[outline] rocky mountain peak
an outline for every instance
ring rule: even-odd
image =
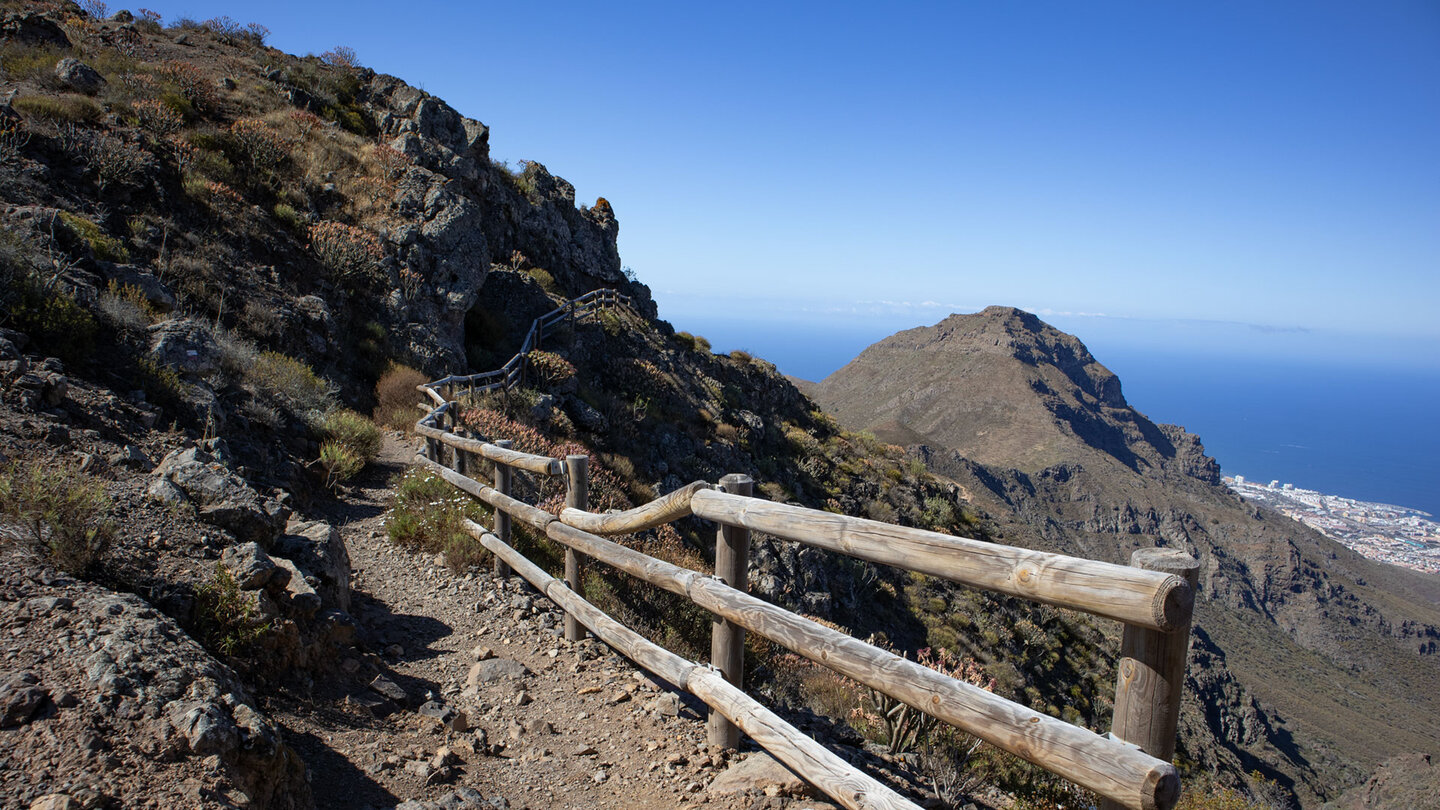
[[[903,331],[874,345],[818,386],[819,400],[849,422],[865,426],[887,439],[904,444],[926,443],[949,447],[984,463],[1003,463],[1034,471],[1098,451],[1133,469],[1158,467],[1176,455],[1173,443],[1157,426],[1128,406],[1118,377],[1097,361],[1080,340],[1051,326],[1032,314],[1012,307],[992,306],[976,314],[953,314],[934,326]]]

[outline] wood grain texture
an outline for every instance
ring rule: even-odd
[[[670,591],[684,594],[702,608],[786,647],[859,682],[884,692],[982,739],[1135,810],[1163,810],[1173,805],[1178,792],[1178,775],[1173,766],[1128,745],[1040,713],[809,620],[741,592],[713,579],[557,522],[551,524],[546,535],[560,543]]]
[[[644,505],[620,512],[601,514],[567,508],[560,513],[560,520],[567,525],[590,533],[602,535],[628,534],[668,523],[691,514],[690,502],[695,492],[714,487],[709,482],[696,481]]]
[[[750,534],[749,529],[718,523],[716,535],[715,562],[715,575],[730,588],[742,593],[748,591],[748,577]],[[743,627],[719,615],[712,617],[711,663],[734,687],[744,690],[743,678],[745,631]],[[707,736],[710,744],[730,748],[737,748],[739,743],[739,728],[718,711],[712,711],[708,720]],[[720,485],[726,493],[748,497],[753,492],[753,479],[748,475],[730,474],[721,478]]]
[[[554,515],[498,492],[493,488],[473,479],[462,476],[429,459],[422,455],[417,455],[415,459],[416,464],[443,478],[451,484],[486,503],[509,514],[512,518],[517,519],[543,533],[549,524],[557,520]]]
[[[500,542],[509,545],[511,541],[512,528],[510,515],[504,509],[497,508],[493,509],[494,533]],[[507,465],[498,463],[494,465],[494,489],[497,494],[510,497],[513,480],[513,469]],[[509,566],[496,554],[493,561],[494,574],[499,577],[510,576]],[[498,448],[506,450],[511,449],[512,440],[500,440],[494,443]]]
[[[692,498],[692,511],[696,516],[759,531],[868,560],[1063,607],[1073,608],[1157,630],[1188,626],[1193,605],[1193,590],[1183,578],[1166,573],[984,542],[715,491],[699,491]]]
[[[1187,626],[1167,632],[1126,625],[1116,668],[1117,684],[1111,735],[1161,759],[1170,760],[1175,752],[1178,718],[1183,693],[1191,629]],[[1130,564],[1144,569],[1163,572],[1184,578],[1194,588],[1198,581],[1199,561],[1178,549],[1144,548],[1133,552]],[[1113,810],[1114,805],[1102,805],[1102,810]]]
[[[423,424],[417,424],[416,431],[419,435],[515,468],[547,476],[558,476],[563,474],[563,463],[559,459],[502,448],[494,444],[478,439],[463,437],[443,429]]]
[[[755,701],[715,672],[697,667],[686,684],[687,690],[721,713],[779,760],[842,806],[851,810],[919,810],[916,805],[847,763]]]
[[[566,503],[567,508],[585,512],[588,508],[588,455],[568,455],[565,460],[565,467],[567,480]],[[568,588],[578,594],[584,594],[583,575],[580,556],[574,549],[567,547],[565,554],[565,581]],[[565,617],[564,636],[567,641],[574,642],[585,638],[585,631],[577,617],[567,612]]]

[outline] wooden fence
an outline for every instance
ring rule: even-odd
[[[718,484],[695,482],[643,506],[609,515],[587,512],[587,456],[558,459],[517,452],[502,442],[462,436],[452,430],[458,404],[452,397],[457,385],[480,391],[509,386],[526,353],[540,343],[545,323],[626,302],[605,291],[589,294],[537,320],[516,358],[496,373],[445,378],[420,387],[435,404],[415,427],[428,443],[416,463],[495,509],[492,528],[466,520],[465,529],[494,555],[497,573],[516,572],[566,611],[565,638],[578,641],[585,629],[651,672],[697,696],[710,707],[710,742],[735,747],[741,730],[800,775],[846,808],[918,809],[911,802],[855,768],[767,710],[742,690],[744,633],[754,632],[807,658],[1097,793],[1104,809],[1167,810],[1178,800],[1180,785],[1173,756],[1198,564],[1182,552],[1160,549],[1138,550],[1127,566],[983,542],[754,498],[749,476],[727,474]],[[932,576],[1121,621],[1124,627],[1111,734],[1101,735],[1021,705],[748,595],[748,549],[753,531]],[[713,614],[711,665],[688,661],[636,634],[583,599],[583,558],[596,560],[685,598]],[[715,577],[676,566],[605,538],[653,528],[690,515],[717,523]],[[514,549],[509,539],[513,519],[566,548],[564,580],[551,577]],[[557,516],[513,497],[515,470],[566,480],[566,507]],[[490,482],[478,478],[482,459],[494,464]]]

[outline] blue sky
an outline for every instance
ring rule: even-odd
[[[154,2],[165,18],[225,15],[272,28],[271,44],[298,54],[349,44],[367,66],[400,76],[489,125],[494,158],[538,160],[576,185],[580,199],[609,198],[621,223],[621,256],[654,291],[663,315],[681,328],[726,314],[761,321],[797,318],[828,327],[871,320],[913,326],[996,303],[1029,308],[1083,336],[1086,322],[1133,335],[1187,333],[1174,324],[1251,324],[1260,346],[1348,340],[1414,348],[1440,364],[1440,116],[1440,3],[1424,2],[1085,2],[853,4],[841,3],[548,3]]]

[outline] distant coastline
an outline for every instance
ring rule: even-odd
[[[1248,480],[1242,475],[1223,477],[1224,483],[1247,501],[1262,504],[1317,530],[1365,557],[1427,573],[1440,574],[1440,526],[1429,512],[1395,505],[1362,501],[1300,488],[1275,480],[1263,483]]]
[[[1342,493],[1361,501],[1395,503],[1440,515],[1440,467],[1428,461],[1440,455],[1440,425],[1430,412],[1440,399],[1440,373],[1430,366],[1397,367],[1400,346],[1377,346],[1376,363],[1366,366],[1350,354],[1303,358],[1267,350],[1266,335],[1255,334],[1255,344],[1240,352],[1236,340],[1251,339],[1246,329],[1222,341],[1198,327],[1182,334],[1152,333],[1144,322],[1044,317],[1058,327],[1078,335],[1100,362],[1120,377],[1128,403],[1154,421],[1181,425],[1201,438],[1226,475],[1260,473],[1318,491]],[[743,349],[775,363],[784,374],[817,382],[844,365],[867,346],[899,330],[920,324],[879,317],[858,317],[843,321],[763,322],[693,314],[675,320],[675,327],[708,337],[717,353]]]

